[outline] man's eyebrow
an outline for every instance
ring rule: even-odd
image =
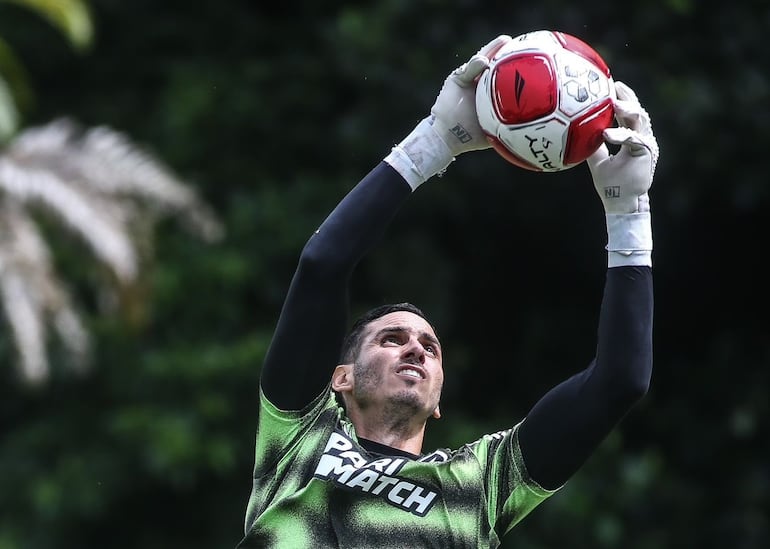
[[[379,337],[383,335],[397,333],[401,333],[407,331],[407,328],[402,326],[388,326],[378,330],[374,333],[374,337]]]
[[[375,337],[380,337],[380,336],[392,333],[401,333],[410,331],[408,327],[402,326],[389,326],[381,329],[376,332]],[[421,331],[419,335],[422,338],[427,339],[431,343],[435,345],[440,348],[441,346],[440,341],[433,335],[426,331]]]

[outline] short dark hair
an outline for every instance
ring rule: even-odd
[[[370,323],[379,318],[393,312],[402,311],[410,312],[421,317],[430,323],[423,311],[413,304],[406,302],[397,303],[381,305],[371,309],[363,314],[355,321],[343,343],[341,351],[341,363],[345,364],[354,362],[360,351],[365,329]]]

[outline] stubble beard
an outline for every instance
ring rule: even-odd
[[[418,394],[412,391],[404,389],[388,397],[379,419],[382,424],[388,426],[391,431],[404,431],[409,429],[410,424],[414,423],[415,416],[424,412],[424,406]],[[354,365],[354,376],[356,380],[356,399],[362,409],[366,409],[375,398],[382,384],[382,370],[357,362]]]
[[[422,411],[423,407],[419,397],[413,392],[405,390],[397,393],[389,397],[383,410],[382,419],[383,423],[388,423],[393,431],[406,431],[414,420],[416,415]]]

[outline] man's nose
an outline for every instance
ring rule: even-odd
[[[425,354],[425,350],[422,344],[416,338],[412,337],[407,344],[404,353],[404,357],[413,360],[415,360],[421,363],[424,362]]]

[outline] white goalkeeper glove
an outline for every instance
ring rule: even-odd
[[[648,190],[651,186],[659,152],[649,115],[641,105],[634,91],[622,82],[616,82],[615,116],[619,126],[604,130],[603,135],[606,143],[621,146],[616,154],[611,155],[605,142],[586,160],[596,189],[605,209],[608,235],[608,266],[613,267],[625,265],[651,265],[652,235]]]
[[[405,178],[413,190],[432,176],[444,171],[456,156],[469,151],[486,149],[491,147],[478,122],[475,104],[476,82],[478,77],[489,65],[489,59],[506,43],[512,39],[509,35],[499,35],[484,46],[465,63],[450,73],[445,80],[428,117],[422,120],[407,137],[394,147],[385,160]]]

